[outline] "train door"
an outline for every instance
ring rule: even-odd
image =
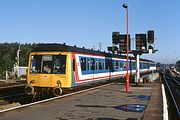
[[[105,58],[105,68],[109,74],[108,77],[109,75],[109,81],[111,78],[111,72],[113,71],[112,58]]]
[[[39,77],[41,77],[39,83],[40,85],[45,86],[52,86],[52,76],[49,74],[52,74],[53,70],[52,72],[53,68],[53,59],[52,55],[44,55],[42,56],[41,71],[42,75]]]
[[[94,82],[94,74],[95,70],[94,72],[95,68],[95,60],[96,59],[92,58],[90,60],[90,65],[91,73],[91,77],[93,80]]]

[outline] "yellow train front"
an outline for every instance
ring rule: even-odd
[[[47,93],[52,94],[53,92],[53,95],[58,96],[62,94],[62,88],[70,88],[72,84],[72,69],[71,71],[72,55],[69,53],[71,52],[32,52],[29,57],[29,62],[28,66],[27,79],[28,84],[25,89],[26,93],[30,95],[30,94],[33,95],[38,92],[47,95]]]

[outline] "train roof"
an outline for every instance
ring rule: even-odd
[[[105,52],[102,52],[98,50],[97,51],[92,49],[87,49],[83,47],[84,48],[80,48],[75,45],[76,46],[71,46],[67,45],[64,43],[65,44],[49,43],[39,43],[41,44],[36,44],[36,48],[35,46],[32,52],[55,52],[59,51],[64,52],[73,52],[85,54],[90,54],[103,56],[108,57],[112,57],[126,59],[126,56],[122,55],[119,55],[110,53],[103,51]],[[154,62],[154,61],[149,60],[145,59],[139,59],[143,61]],[[132,60],[135,60],[135,57],[128,57]]]

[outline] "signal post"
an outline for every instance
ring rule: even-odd
[[[151,54],[156,52],[157,51],[159,50],[154,50],[153,46],[154,42],[154,32],[155,31],[151,30],[147,32],[147,36],[146,38],[146,34],[138,34],[134,35],[136,36],[135,40],[136,38],[136,50],[131,50],[130,53],[132,53],[136,58],[136,77],[135,82],[137,86],[140,78],[140,56],[143,54]],[[148,46],[147,44],[148,42]]]
[[[150,54],[154,53],[159,50],[154,50],[153,46],[154,40],[154,31],[152,30],[148,31],[147,34],[148,38],[147,39],[146,34],[136,34],[136,38],[135,36],[136,42],[136,49],[134,50],[130,50],[131,46],[129,45],[131,45],[130,40],[131,42],[130,35],[128,32],[128,6],[127,4],[123,4],[123,8],[127,9],[126,10],[126,34],[121,34],[118,32],[113,32],[112,35],[112,47],[108,47],[108,51],[112,51],[110,52],[115,53],[122,55],[120,54],[126,54],[126,72],[127,70],[126,77],[126,92],[130,91],[129,90],[129,81],[130,83],[128,70],[129,66],[129,54],[133,54],[136,58],[136,77],[135,82],[137,86],[140,78],[140,55],[145,54]],[[147,44],[148,42],[148,46]]]
[[[151,30],[147,32],[147,36],[146,34],[136,34],[135,37],[136,46],[135,50],[130,50],[131,46],[130,48],[131,41],[130,34],[128,34],[129,41],[128,42],[128,54],[133,54],[136,58],[136,75],[135,82],[137,86],[140,78],[140,56],[143,54],[150,54],[154,53],[159,50],[154,50],[153,43],[154,45],[154,32],[155,31]],[[127,35],[125,34],[121,34],[118,32],[113,32],[112,35],[112,42],[113,46],[112,47],[108,47],[108,51],[115,53],[122,55],[120,54],[126,54],[127,50]],[[129,79],[128,73],[127,71],[126,78],[126,92],[128,92],[129,86]],[[126,62],[126,66],[128,63],[129,62]]]

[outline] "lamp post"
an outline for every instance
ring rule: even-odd
[[[126,32],[127,36],[126,47],[126,72],[127,70],[126,77],[126,92],[130,91],[129,90],[129,78],[128,67],[129,61],[128,63],[129,59],[128,55],[129,51],[129,42],[128,29],[128,5],[127,4],[123,4],[123,8],[127,9],[126,10]]]

